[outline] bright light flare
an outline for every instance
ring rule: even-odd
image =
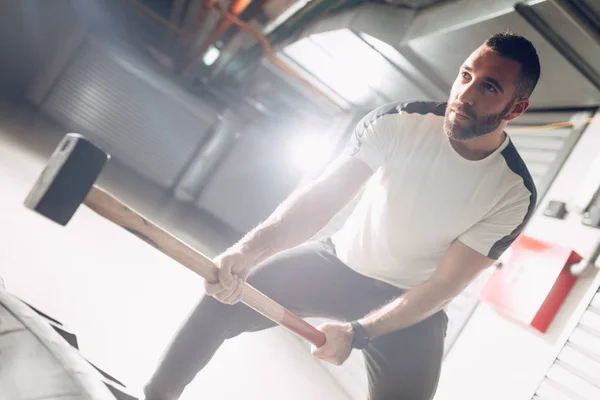
[[[220,54],[220,50],[214,46],[210,46],[203,56],[203,63],[208,66],[210,66],[219,58]]]
[[[334,146],[328,138],[321,135],[311,134],[301,134],[290,142],[290,161],[295,167],[305,171],[313,171],[322,167],[328,162],[333,154]]]

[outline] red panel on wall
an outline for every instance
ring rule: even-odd
[[[541,332],[545,332],[577,279],[568,270],[569,265],[578,262],[583,258],[571,249],[558,245],[538,240],[521,234],[513,243],[508,252],[506,261],[493,273],[480,294],[480,300],[493,306],[497,311]]]

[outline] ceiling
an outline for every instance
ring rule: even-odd
[[[386,102],[407,99],[445,100],[461,62],[491,34],[507,29],[524,35],[535,44],[542,62],[542,76],[532,99],[532,109],[598,106],[600,101],[600,4],[594,0],[545,0],[527,1],[516,7],[514,0],[255,0],[235,0],[218,2],[223,8],[206,6],[205,0],[103,0],[124,10],[125,25],[146,33],[137,35],[149,54],[191,92],[222,108],[235,108],[248,115],[290,112],[327,118],[337,113],[361,113]]]
[[[508,29],[523,35],[532,41],[540,56],[542,67],[542,76],[531,100],[533,108],[580,107],[598,105],[600,101],[600,82],[598,78],[600,70],[600,45],[557,6],[556,2],[544,1],[525,8],[545,23],[548,32],[538,30],[520,13],[514,10],[496,15],[488,19],[448,31],[436,32],[408,40],[400,45],[400,49],[409,49],[423,59],[449,86],[454,79],[459,66],[472,50],[481,44],[483,40],[492,33]],[[597,82],[593,83],[580,72],[580,66],[572,64],[553,43],[549,42],[545,35],[556,35],[577,57],[578,63],[588,64],[595,72]]]
[[[524,35],[535,44],[542,62],[542,76],[532,99],[532,109],[593,107],[600,104],[600,3],[596,0],[533,0],[516,4],[514,0],[223,0],[96,0],[91,3],[104,12],[87,13],[96,21],[94,28],[108,34],[125,36],[136,43],[167,75],[181,86],[219,108],[235,109],[250,120],[255,114],[272,115],[289,112],[326,119],[338,113],[360,114],[385,102],[407,99],[445,100],[461,62],[491,34],[508,29]],[[99,15],[110,15],[111,20],[103,19]]]
[[[306,36],[281,50],[282,56],[290,58],[330,87],[341,87],[336,92],[359,108],[370,109],[389,100],[429,99],[445,100],[459,67],[469,54],[495,32],[508,30],[522,34],[535,45],[542,63],[542,75],[532,99],[531,109],[543,109],[596,106],[600,104],[600,26],[585,25],[583,17],[566,8],[565,3],[587,4],[583,2],[547,1],[528,2],[531,4],[515,10],[513,1],[475,2],[471,0],[462,0],[414,13],[407,10],[409,23],[402,29],[390,22],[388,29],[382,25],[386,18],[379,18],[389,12],[384,5],[363,4],[337,18],[337,25],[329,21],[316,23],[327,27],[313,26]],[[586,9],[589,20],[600,19],[599,4],[590,2]],[[386,37],[386,32],[396,32],[396,37]],[[330,57],[331,63],[324,62],[326,56]],[[365,14],[371,22],[365,21]]]

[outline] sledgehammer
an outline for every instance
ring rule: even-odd
[[[210,282],[218,281],[218,269],[210,259],[152,223],[145,218],[93,184],[110,158],[110,155],[79,134],[69,133],[61,141],[51,156],[48,163],[24,202],[25,206],[62,225],[66,225],[82,203],[98,214],[134,234],[181,264]],[[316,346],[321,347],[325,342],[325,334],[245,282],[241,301],[256,311]]]

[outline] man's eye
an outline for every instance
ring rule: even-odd
[[[469,75],[468,73],[463,71],[462,73],[462,77],[466,79],[470,76]]]
[[[484,85],[486,89],[487,90],[488,90],[492,92],[496,92],[496,88],[490,84],[486,84]]]

